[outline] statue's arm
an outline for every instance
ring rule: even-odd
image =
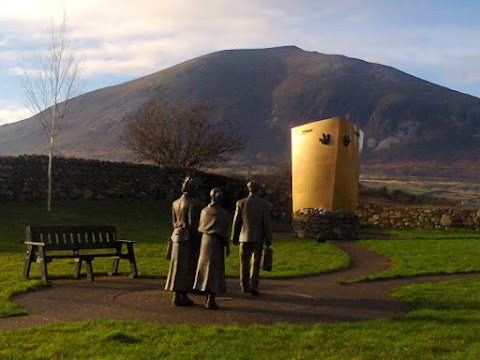
[[[236,206],[236,210],[234,215],[231,234],[231,238],[232,242],[234,245],[238,245],[239,241],[240,231],[241,231],[242,221],[241,212],[239,207],[239,203],[237,202]]]
[[[175,227],[176,223],[176,216],[173,204],[172,205],[172,226]]]

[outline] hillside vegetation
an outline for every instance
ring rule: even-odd
[[[153,94],[181,103],[201,102],[206,101],[219,112],[238,121],[249,141],[246,151],[228,165],[232,167],[270,165],[287,160],[290,155],[290,127],[334,116],[346,116],[365,132],[365,145],[362,157],[363,173],[387,172],[404,176],[424,172],[430,176],[449,175],[476,177],[480,171],[480,99],[430,83],[390,67],[343,56],[304,51],[293,46],[266,49],[221,51],[196,58],[165,70],[122,84],[93,91],[78,97],[76,109],[67,120],[58,141],[58,150],[62,155],[111,160],[135,160],[134,156],[120,142],[127,115],[140,107],[147,96]],[[19,154],[42,153],[46,148],[45,134],[34,117],[17,123],[0,126],[0,154]]]

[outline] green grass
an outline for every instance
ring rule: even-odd
[[[480,358],[480,278],[469,280],[409,286],[391,291],[392,295],[414,303],[416,308],[403,318],[349,323],[302,325],[277,324],[270,326],[210,326],[182,325],[168,326],[141,322],[95,321],[53,325],[0,333],[0,358],[9,359],[92,359],[353,359],[454,359],[468,360]],[[117,224],[120,237],[138,240],[136,248],[140,271],[143,276],[165,277],[168,262],[164,258],[165,240],[170,230],[168,204],[157,202],[73,202],[56,203],[52,214],[44,213],[44,203],[0,203],[0,259],[2,266],[0,277],[0,312],[3,316],[20,312],[8,299],[12,293],[41,285],[39,280],[21,280],[24,245],[24,229],[27,224]],[[472,271],[479,268],[480,234],[466,231],[388,231],[388,235],[399,236],[401,240],[364,240],[363,244],[392,258],[395,269],[375,276],[380,277],[413,276],[418,274]],[[345,265],[345,256],[328,245],[288,238],[274,240],[275,259],[274,272],[262,275],[285,277],[305,275],[313,271],[329,271]],[[54,261],[49,268],[54,276],[69,277],[74,265],[66,261]],[[232,247],[232,255],[227,262],[227,273],[236,276],[238,260],[236,248]],[[108,263],[94,260],[94,271],[106,271]]]
[[[117,226],[119,238],[137,240],[135,251],[139,275],[143,277],[163,278],[167,276],[169,263],[165,258],[167,239],[171,231],[171,215],[170,204],[163,201],[86,201],[79,200],[62,202],[54,204],[52,213],[46,213],[44,202],[5,202],[0,204],[0,260],[2,267],[0,274],[0,317],[24,313],[8,299],[16,293],[43,286],[37,264],[32,264],[31,280],[25,280],[21,277],[23,266],[25,231],[26,225],[36,225],[63,224],[68,225],[111,224]],[[289,238],[278,238],[273,241],[274,256],[273,273],[261,272],[263,278],[284,278],[304,276],[333,271],[347,267],[350,260],[346,254],[329,244],[318,244],[314,241]],[[73,261],[56,259],[47,266],[51,279],[72,277],[74,265]],[[239,273],[239,264],[238,247],[232,246],[232,252],[226,261],[226,274],[230,277],[237,277]],[[97,258],[93,263],[95,275],[105,274],[110,270],[111,260],[104,258]],[[128,261],[122,261],[119,271],[126,273],[130,270]]]
[[[204,359],[414,359],[456,359],[461,360],[478,359],[480,354],[479,334],[480,330],[480,279],[475,280],[447,282],[433,285],[415,285],[396,290],[391,293],[415,303],[418,307],[403,319],[381,319],[367,322],[303,325],[276,324],[271,326],[254,325],[243,327],[234,325],[224,326],[204,326],[188,325],[166,326],[150,323],[102,321],[51,325],[43,327],[3,332],[0,336],[0,357],[7,359],[23,358],[27,353],[29,359]]]
[[[418,276],[419,275],[464,273],[480,271],[480,233],[472,230],[383,230],[383,234],[400,238],[396,240],[364,240],[360,243],[390,258],[393,264],[392,268],[383,272],[358,279],[355,281],[366,280],[374,280],[390,278]]]

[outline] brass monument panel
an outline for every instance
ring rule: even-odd
[[[318,208],[328,210],[337,210],[341,209],[355,211],[358,196],[360,132],[358,127],[342,116],[318,121],[292,128],[292,189],[293,211],[304,208]]]

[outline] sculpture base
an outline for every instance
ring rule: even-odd
[[[359,240],[359,218],[352,212],[341,210],[330,211],[326,210],[309,208],[299,210],[293,215],[292,226],[293,237],[314,239],[318,242],[323,242],[327,240]]]

